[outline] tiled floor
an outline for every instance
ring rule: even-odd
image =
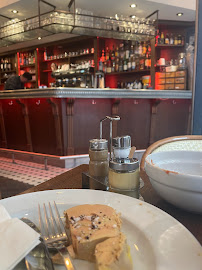
[[[56,167],[48,165],[48,170],[45,170],[43,164],[39,164],[35,163],[22,161],[20,160],[16,160],[16,164],[13,164],[11,159],[0,157],[0,176],[21,182],[31,185],[35,186],[52,178],[68,170],[68,169]]]

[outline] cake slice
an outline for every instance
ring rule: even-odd
[[[94,204],[96,205],[80,205],[69,209],[65,211],[66,223],[67,228],[69,229],[72,245],[68,247],[69,252],[72,257],[90,261],[95,262],[95,248],[97,244],[104,241],[109,238],[119,235],[121,226],[121,222],[120,215],[111,207],[104,205]]]
[[[125,235],[121,232],[119,235],[108,239],[98,244],[97,245],[95,250],[96,264],[96,269],[99,270],[131,270],[133,269],[131,256],[130,257],[130,252],[129,248],[127,244]]]

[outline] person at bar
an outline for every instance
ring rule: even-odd
[[[29,72],[25,72],[25,73],[19,76],[17,75],[11,76],[10,79],[9,77],[5,83],[4,90],[11,90],[24,89],[24,84],[27,83],[27,82],[32,80],[32,76]]]

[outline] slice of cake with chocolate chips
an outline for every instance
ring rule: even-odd
[[[96,264],[96,269],[99,270],[133,270],[132,261],[130,254],[129,246],[127,244],[125,235],[121,232],[119,235],[108,239],[98,244],[97,245],[95,250]]]
[[[69,252],[71,256],[77,258],[90,261],[95,261],[95,249],[96,245],[112,237],[118,236],[120,232],[121,225],[121,221],[120,216],[113,208],[106,205],[80,205],[69,209],[65,211],[66,225],[69,230],[72,243],[68,248]]]

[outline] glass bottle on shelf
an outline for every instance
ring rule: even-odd
[[[104,59],[108,60],[109,58],[109,48],[107,46],[106,51],[106,58]]]
[[[162,45],[166,43],[165,42],[164,32],[161,32],[161,37],[160,42]]]
[[[115,72],[118,72],[119,70],[119,58],[117,57],[115,61]]]
[[[107,67],[106,71],[107,73],[111,73],[112,72],[111,65],[111,60],[109,58],[107,61]]]
[[[144,70],[145,68],[145,61],[143,57],[142,60],[141,58],[139,62],[140,64],[140,70]]]
[[[180,35],[178,35],[178,45],[182,45],[182,36]]]
[[[123,70],[123,60],[121,58],[119,61],[119,72],[122,72]]]
[[[139,44],[136,40],[135,47],[135,55],[139,55]]]
[[[144,56],[146,56],[147,49],[146,42],[143,43],[142,54]]]
[[[171,32],[170,39],[170,45],[174,45],[174,41],[173,34]]]
[[[156,38],[156,45],[160,44],[160,33],[158,28]]]
[[[107,71],[107,62],[105,60],[103,63],[103,72],[106,73]]]
[[[116,58],[119,57],[119,49],[117,45],[115,52],[115,56]]]
[[[111,63],[111,72],[115,72],[115,67],[116,63],[115,65],[115,60],[112,60]]]
[[[132,60],[132,68],[131,66],[132,70],[135,70],[136,66],[135,55],[133,55]]]
[[[119,53],[119,57],[123,60],[125,55],[124,46],[122,42],[120,45]]]
[[[174,45],[178,45],[178,39],[177,35],[175,35],[174,40]]]
[[[132,56],[131,56],[128,61],[127,66],[127,70],[130,71],[131,71],[132,65]]]
[[[114,46],[113,44],[113,48],[111,52],[111,60],[113,61],[115,58],[115,53]]]
[[[170,41],[168,33],[167,32],[165,39],[165,44],[168,45],[170,44]]]
[[[139,43],[139,52],[138,53],[140,57],[141,55],[142,57],[143,51],[142,43]]]
[[[126,71],[128,70],[127,59],[125,57],[124,61],[123,70]]]
[[[125,51],[125,58],[128,60],[130,56],[130,53],[129,46],[128,42],[126,42]]]

